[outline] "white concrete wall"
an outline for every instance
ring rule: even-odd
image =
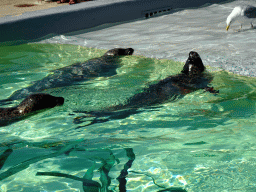
[[[69,5],[31,12],[28,12],[20,16],[7,16],[0,19],[0,42],[4,42],[24,40],[32,40],[44,37],[50,34],[61,34],[76,31],[93,27],[107,23],[112,23],[131,20],[141,18],[147,13],[164,10],[168,8],[174,9],[178,8],[199,7],[208,3],[218,3],[224,0],[96,0],[94,1],[85,2],[73,5]]]

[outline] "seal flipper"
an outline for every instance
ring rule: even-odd
[[[86,121],[90,121],[88,124],[79,126],[75,128],[78,129],[87,126],[99,123],[102,123],[107,122],[113,120],[123,119],[128,117],[131,115],[136,114],[141,112],[143,110],[133,109],[125,109],[127,110],[113,111],[109,111],[111,112],[105,111],[90,111],[88,112],[84,111],[85,112],[77,111],[75,112],[84,113],[87,115],[74,118],[73,123],[76,124],[82,124]],[[88,120],[88,118],[95,118],[92,120]]]
[[[2,106],[12,104],[12,100],[10,99],[3,99],[5,100],[0,100],[0,106]]]

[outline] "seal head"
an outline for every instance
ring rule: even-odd
[[[186,62],[184,66],[182,71],[181,72],[186,75],[193,76],[200,75],[203,71],[204,73],[205,68],[201,59],[198,53],[193,51],[192,50],[189,54],[189,57]]]
[[[17,108],[22,115],[37,111],[49,108],[54,108],[52,107],[63,105],[64,101],[64,98],[62,97],[56,97],[49,94],[39,93],[41,94],[33,94],[29,96],[20,103],[17,107]]]
[[[103,55],[106,56],[119,56],[132,55],[134,51],[134,49],[130,48],[125,49],[121,48],[116,48],[112,49],[108,51]]]
[[[16,121],[20,119],[22,119],[30,115],[37,113],[42,110],[45,109],[54,108],[52,107],[63,105],[64,101],[64,97],[56,97],[49,94],[41,93],[37,93],[39,94],[34,94],[30,95],[23,100],[18,106],[14,107],[4,108],[0,108],[0,125],[6,125]]]

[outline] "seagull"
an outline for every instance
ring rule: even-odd
[[[235,7],[229,16],[228,16],[226,21],[227,25],[226,29],[228,32],[228,30],[230,26],[233,21],[238,20],[241,24],[241,28],[239,29],[242,29],[242,23],[248,23],[250,22],[252,29],[253,27],[252,20],[255,19],[256,19],[256,7],[249,5],[245,6],[239,6]]]

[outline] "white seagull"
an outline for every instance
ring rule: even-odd
[[[239,6],[235,7],[229,16],[228,16],[226,21],[227,25],[226,30],[228,31],[229,28],[232,22],[237,20],[240,24],[241,22],[241,26],[240,30],[242,27],[242,23],[250,23],[252,28],[253,28],[252,20],[256,19],[256,7],[249,5],[246,6]]]

